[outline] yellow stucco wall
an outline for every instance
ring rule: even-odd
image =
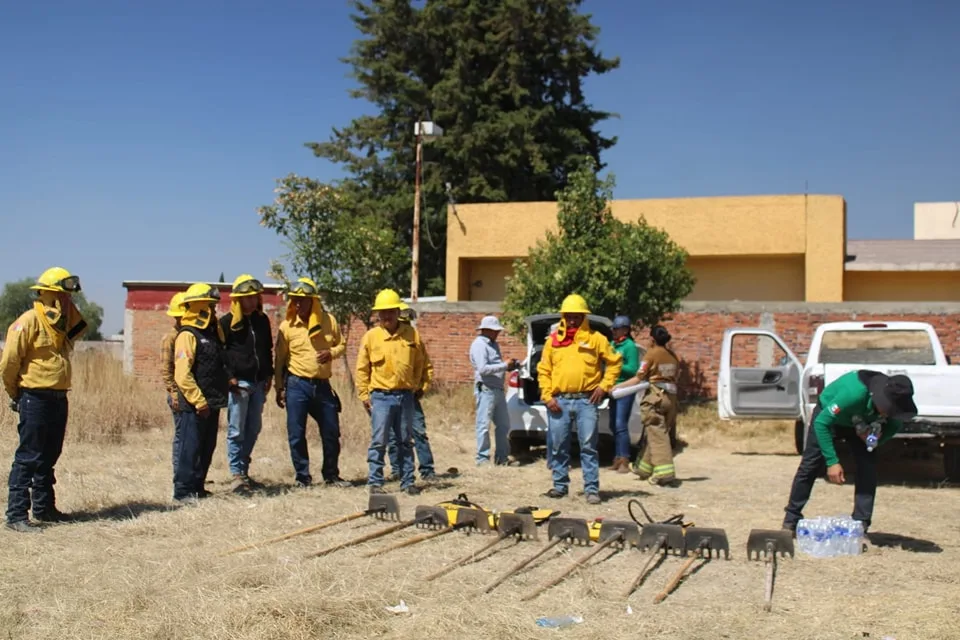
[[[847,301],[912,301],[923,302],[936,301],[947,302],[960,301],[960,272],[956,271],[848,271],[845,275],[845,293]]]
[[[614,217],[631,222],[644,216],[648,223],[663,229],[690,254],[695,273],[702,279],[691,299],[717,300],[735,290],[740,300],[803,300],[824,302],[843,301],[845,241],[845,202],[841,196],[815,195],[789,195],[630,200],[616,200],[610,203]],[[447,245],[447,300],[490,299],[492,295],[469,285],[481,278],[486,289],[487,278],[501,279],[510,272],[503,269],[504,259],[524,255],[548,229],[556,230],[556,202],[463,204],[449,210]],[[771,298],[779,287],[787,297]],[[741,280],[732,290],[727,278]],[[773,284],[778,276],[784,278],[776,288]],[[727,260],[701,263],[706,258]]]

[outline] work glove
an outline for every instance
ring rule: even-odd
[[[20,412],[19,411],[19,400],[11,399],[9,399],[8,404],[10,410],[16,413]]]
[[[519,368],[520,364],[517,359],[512,359],[508,362],[506,371],[510,372]]]

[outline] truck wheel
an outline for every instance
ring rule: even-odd
[[[531,443],[529,439],[521,437],[509,437],[510,455],[518,459],[529,457],[531,447]]]
[[[960,482],[960,446],[954,445],[946,445],[943,447],[944,465],[944,473],[948,482]]]
[[[803,419],[800,419],[795,422],[795,447],[798,454],[803,454],[804,445],[805,425]]]

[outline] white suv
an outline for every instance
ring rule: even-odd
[[[544,344],[549,336],[550,326],[560,321],[560,313],[534,315],[525,318],[527,329],[527,354],[519,369],[507,375],[506,398],[510,423],[509,435],[511,454],[515,456],[526,456],[531,447],[545,444],[547,425],[547,410],[540,397],[540,390],[537,378],[537,370]],[[599,406],[598,429],[600,436],[601,457],[609,457],[612,452],[613,436],[610,428],[609,399],[605,398]],[[634,403],[629,423],[631,446],[638,447],[643,431],[643,427],[638,399]],[[611,320],[603,316],[587,315],[588,320],[592,329],[599,332],[612,341]],[[642,360],[646,350],[638,344],[639,356]],[[577,447],[577,437],[572,438],[573,448]]]

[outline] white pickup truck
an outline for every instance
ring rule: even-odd
[[[945,473],[951,481],[960,480],[960,368],[951,364],[932,325],[920,322],[848,322],[824,323],[815,330],[805,366],[776,333],[758,328],[737,328],[725,330],[723,339],[718,387],[718,412],[722,420],[751,419],[795,420],[795,445],[798,452],[802,452],[807,432],[806,426],[823,388],[845,373],[857,369],[873,369],[889,375],[904,374],[910,377],[914,386],[919,415],[896,435],[913,446],[943,447]],[[738,336],[745,336],[748,342],[766,341],[770,347],[775,343],[785,355],[776,362],[762,363],[758,366],[739,366],[741,359],[735,351],[734,342]]]

